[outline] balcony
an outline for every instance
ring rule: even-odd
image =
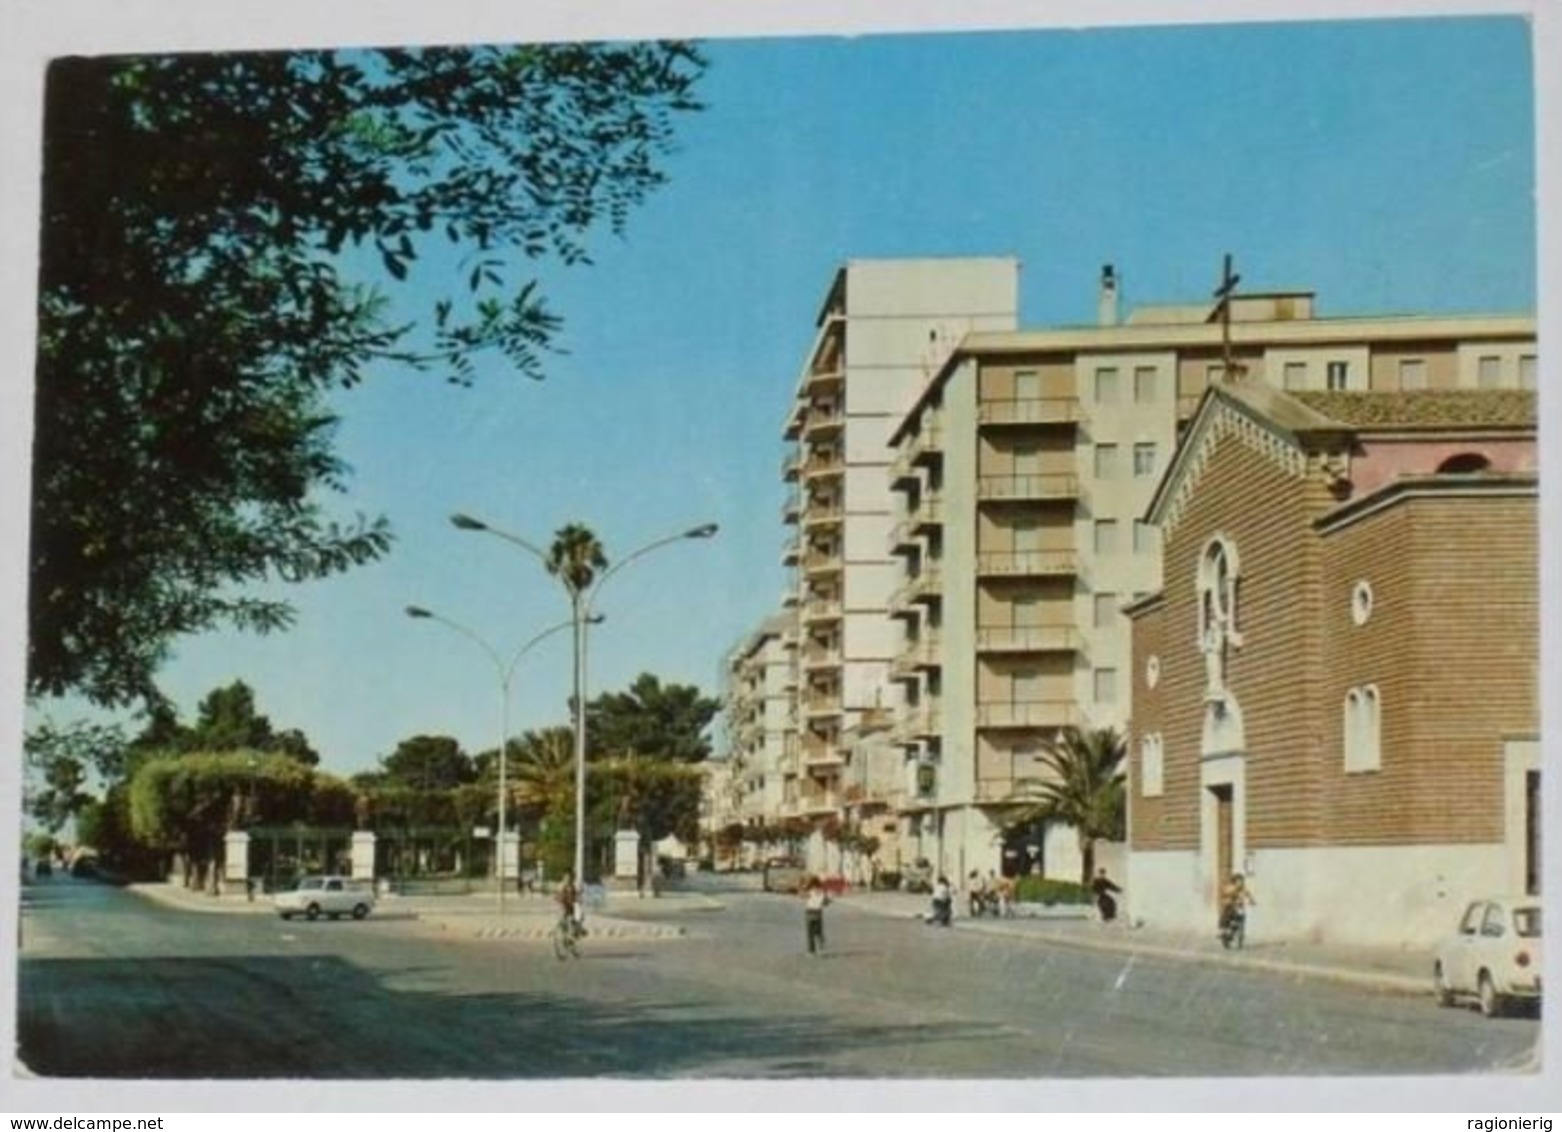
[[[802,515],[802,525],[808,529],[819,529],[839,525],[844,519],[844,510],[839,503],[810,503]]]
[[[1083,715],[1072,700],[1008,702],[981,703],[977,705],[977,726],[985,728],[1054,728],[1083,725]]]
[[[919,480],[918,464],[911,449],[904,444],[898,448],[889,468],[891,486],[915,482]]]
[[[936,565],[925,565],[920,573],[912,577],[891,593],[888,603],[891,613],[904,611],[914,602],[939,600],[942,596],[941,573]]]
[[[824,477],[841,475],[845,469],[845,461],[837,454],[829,455],[812,455],[801,464],[801,474],[807,480],[811,481]]]
[[[802,703],[805,716],[810,720],[820,720],[838,717],[842,714],[842,701],[839,691],[810,691],[803,694]]]
[[[996,577],[1063,577],[1076,575],[1078,571],[1078,559],[1074,550],[1061,551],[989,552],[978,555],[977,570],[979,576]]]
[[[803,463],[801,455],[796,448],[788,448],[783,454],[781,461],[781,471],[783,479],[787,481],[795,480],[798,476]]]
[[[802,751],[804,768],[812,772],[833,773],[845,764],[845,753],[832,741],[811,738],[803,740]]]
[[[911,511],[908,518],[912,529],[918,531],[941,526],[943,522],[943,506],[941,497],[934,495],[925,495]]]
[[[789,441],[795,441],[802,436],[804,418],[807,408],[806,402],[799,401],[794,404],[788,416],[784,430],[784,438]]]
[[[796,566],[800,560],[801,548],[799,538],[794,535],[786,539],[783,544],[781,560],[784,566]]]
[[[809,577],[816,577],[830,575],[840,572],[844,563],[837,550],[824,551],[811,550],[801,558],[803,570]]]
[[[1021,788],[1024,782],[1009,778],[978,779],[975,788],[975,802],[980,803],[995,804],[1016,801],[1016,794]]]
[[[943,442],[941,426],[935,423],[924,423],[922,430],[909,438],[903,444],[903,450],[912,464],[926,463],[941,457],[943,453]]]
[[[930,739],[939,738],[941,734],[941,713],[936,705],[923,705],[913,710],[907,717],[907,727],[911,736],[921,739]]]
[[[977,649],[982,652],[1005,653],[1057,652],[1077,651],[1081,646],[1081,636],[1075,627],[1070,625],[1020,627],[1016,626],[986,627],[977,629]]]
[[[1026,425],[1075,424],[1081,419],[1078,398],[1035,398],[987,401],[978,405],[978,423],[985,426],[1022,426]]]
[[[802,814],[816,816],[839,812],[841,808],[841,799],[839,791],[828,789],[814,789],[806,788],[801,792],[800,807]]]
[[[845,414],[841,406],[837,405],[822,406],[814,405],[808,408],[803,426],[804,435],[810,439],[838,435],[844,424]]]
[[[1079,477],[1072,473],[989,475],[980,477],[978,483],[978,500],[984,502],[1038,502],[1075,500],[1079,495]]]
[[[791,524],[796,523],[800,515],[802,501],[798,492],[789,492],[783,503],[781,510],[782,523]]]
[[[838,389],[845,379],[844,371],[839,368],[838,360],[833,358],[823,362],[818,368],[808,374],[806,378],[806,387],[809,392],[824,391],[832,391]]]
[[[917,528],[910,518],[898,521],[891,530],[887,543],[887,549],[892,557],[906,551],[911,551],[917,549],[919,544],[916,532]]]
[[[804,670],[812,672],[840,667],[842,661],[842,654],[838,646],[809,645],[803,649],[802,662]]]
[[[839,620],[842,615],[842,603],[837,599],[811,599],[804,602],[802,608],[802,620],[806,623],[821,623]]]

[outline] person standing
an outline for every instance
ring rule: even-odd
[[[1117,905],[1115,894],[1121,893],[1122,889],[1109,878],[1106,869],[1101,867],[1091,885],[1102,923],[1109,923],[1116,919]]]
[[[939,875],[934,883],[932,891],[932,924],[946,927],[951,926],[953,895],[950,884],[945,876]]]
[[[808,954],[823,954],[825,941],[824,932],[824,910],[829,902],[828,895],[822,883],[816,878],[810,877],[804,886],[806,939]]]

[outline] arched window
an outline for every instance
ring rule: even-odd
[[[1480,453],[1466,452],[1447,457],[1436,469],[1438,474],[1468,474],[1488,471],[1491,467],[1490,459]]]
[[[1229,646],[1242,644],[1238,626],[1238,593],[1239,567],[1235,548],[1225,536],[1217,535],[1208,542],[1200,558],[1195,578],[1198,601],[1197,646],[1205,658],[1207,677],[1206,697],[1219,697],[1225,693],[1227,650]]]
[[[1350,688],[1345,697],[1343,726],[1344,768],[1348,774],[1379,770],[1381,766],[1381,701],[1378,687],[1370,684],[1362,687]]]
[[[1163,752],[1161,735],[1157,733],[1145,736],[1141,742],[1141,762],[1140,773],[1141,795],[1147,797],[1161,796],[1163,792]]]

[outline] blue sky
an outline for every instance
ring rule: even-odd
[[[493,369],[464,391],[431,376],[389,371],[339,398],[341,451],[354,469],[350,492],[330,507],[388,516],[399,539],[387,560],[332,581],[294,589],[298,627],[269,639],[218,634],[182,641],[164,681],[188,718],[206,690],[243,678],[277,727],[301,727],[338,773],[368,769],[404,736],[448,732],[474,751],[498,742],[498,681],[478,648],[439,625],[406,619],[403,606],[420,603],[475,629],[504,654],[567,614],[563,593],[532,559],[493,538],[455,531],[446,516],[463,509],[540,543],[570,520],[592,526],[613,558],[659,536],[710,520],[722,525],[715,541],[673,545],[628,567],[602,594],[607,622],[592,634],[591,692],[621,689],[641,670],[716,692],[722,654],[777,605],[781,592],[780,429],[830,276],[844,259],[889,256],[1016,255],[1022,263],[1022,325],[1089,322],[1100,265],[1116,264],[1127,304],[1206,297],[1226,252],[1234,253],[1246,287],[1314,287],[1322,314],[1532,310],[1535,304],[1534,116],[1528,24],[1491,18],[711,41],[703,113],[683,123],[668,185],[632,216],[625,238],[596,240],[594,266],[544,274],[553,308],[565,317],[564,348],[539,384]],[[511,710],[512,730],[565,722],[570,650],[562,633],[522,660]]]

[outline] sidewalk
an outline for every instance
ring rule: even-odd
[[[379,899],[370,919],[415,921],[423,927],[467,938],[545,940],[550,936],[559,914],[550,896],[506,894],[502,913],[496,894],[490,892],[453,895],[389,895]],[[600,938],[669,939],[686,935],[683,926],[655,922],[660,918],[685,912],[717,909],[721,905],[701,895],[681,893],[643,899],[631,894],[611,893],[600,906],[586,906],[586,925],[592,936]],[[276,916],[270,897],[257,894],[253,902],[241,891],[216,895],[188,890],[179,884],[132,884],[129,890],[168,906],[199,913]]]
[[[1166,960],[1210,964],[1332,981],[1398,993],[1431,994],[1431,957],[1418,949],[1268,941],[1250,937],[1244,949],[1224,951],[1212,930],[1205,936],[1156,928],[1152,925],[1130,927],[1127,923],[1102,925],[1090,910],[1022,908],[1021,913],[1010,919],[955,917],[952,931],[1025,938],[1039,943]],[[929,909],[929,897],[895,892],[852,892],[838,899],[840,905],[891,918],[921,918]]]

